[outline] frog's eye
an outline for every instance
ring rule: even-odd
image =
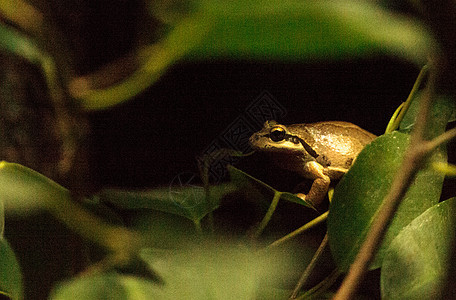
[[[269,136],[272,141],[277,142],[284,140],[286,134],[285,130],[281,127],[276,127],[271,129]]]

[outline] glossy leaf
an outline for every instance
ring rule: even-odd
[[[381,283],[382,299],[437,299],[444,280],[451,249],[450,245],[456,229],[456,198],[452,198],[432,207],[415,219],[398,234],[386,251],[381,272]]]
[[[272,199],[275,193],[280,192],[263,182],[234,167],[232,166],[228,166],[229,171],[231,180],[236,186],[241,187],[247,187],[250,192],[256,192],[256,197],[264,202],[268,206]],[[316,210],[311,204],[302,200],[302,199],[291,193],[285,192],[281,192],[281,199],[287,201],[296,203]]]
[[[395,174],[400,164],[409,141],[409,135],[397,132],[378,137],[362,151],[348,173],[344,176],[335,190],[334,197],[331,203],[328,218],[328,226],[329,242],[333,256],[338,266],[342,271],[346,271],[352,262],[359,249],[376,214],[379,210],[384,197],[388,192]],[[428,167],[420,171],[406,195],[389,228],[382,245],[371,267],[372,269],[379,267],[387,247],[400,230],[424,211],[438,202],[440,197],[444,176]],[[431,160],[446,161],[445,154],[437,150]]]
[[[13,251],[6,240],[2,238],[0,241],[0,295],[5,294],[15,300],[22,298],[23,291],[22,284],[22,276],[18,262],[15,255]]]
[[[231,184],[225,184],[210,187],[210,201],[207,201],[205,192],[203,187],[195,185],[172,185],[165,188],[161,188],[145,191],[130,191],[110,189],[102,190],[99,194],[100,200],[110,203],[119,208],[132,210],[151,209],[169,213],[185,217],[193,221],[199,221],[210,212],[218,207],[220,198],[225,194],[235,189]]]

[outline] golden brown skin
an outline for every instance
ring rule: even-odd
[[[280,167],[297,173],[306,178],[314,180],[308,195],[298,194],[298,195],[315,206],[319,206],[323,201],[332,180],[340,179],[349,169],[361,150],[377,136],[349,122],[331,121],[307,124],[281,125],[274,121],[267,121],[262,129],[251,136],[249,141],[254,150],[267,152],[271,155],[276,164]]]

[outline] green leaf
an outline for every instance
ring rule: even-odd
[[[352,262],[365,238],[369,228],[385,196],[388,192],[395,174],[401,164],[404,153],[409,143],[409,135],[397,132],[381,136],[365,147],[348,173],[344,176],[335,190],[334,197],[331,203],[328,218],[328,226],[329,242],[333,256],[340,270],[346,271]],[[406,195],[392,222],[376,257],[371,265],[371,269],[379,267],[387,247],[400,230],[424,211],[438,202],[440,197],[444,176],[427,167],[420,171]],[[445,161],[446,157],[442,151],[436,151],[430,160]]]
[[[262,200],[265,206],[269,206],[269,204],[274,196],[274,194],[280,192],[263,182],[240,170],[232,166],[228,166],[229,171],[231,180],[237,187],[246,187],[251,193],[255,193],[256,199]],[[313,204],[303,201],[302,199],[291,193],[285,192],[281,192],[281,197],[279,198],[287,201],[296,203],[316,210],[312,205]]]
[[[130,191],[111,189],[104,189],[98,195],[102,201],[114,204],[117,208],[132,210],[152,209],[185,217],[193,221],[199,221],[210,212],[218,207],[220,198],[225,194],[234,190],[233,186],[229,184],[222,184],[224,185],[212,186],[210,189],[210,201],[207,201],[205,192],[203,187],[195,185],[189,186],[172,185],[169,187],[145,191]]]
[[[59,204],[61,199],[70,199],[69,191],[55,182],[41,174],[33,170],[18,164],[0,161],[0,197],[5,204],[5,208],[19,214],[28,214],[39,209],[47,209],[52,210]]]
[[[345,58],[349,56],[361,56],[385,53],[403,57],[421,64],[425,62],[433,41],[428,32],[416,21],[392,13],[369,1],[273,1],[269,0],[207,1],[202,0],[200,4],[200,10],[192,17],[209,27],[202,41],[193,48],[189,57],[207,58],[217,56],[247,59],[280,59],[284,60],[333,59]]]
[[[157,286],[157,285],[149,281],[131,276],[130,276],[111,273],[92,276],[81,277],[77,279],[59,284],[52,292],[49,299],[58,300],[75,299],[75,295],[77,295],[77,299],[83,300],[102,299],[125,300],[154,299],[167,299]]]
[[[430,118],[434,121],[428,124],[427,129],[428,132],[431,132],[431,136],[436,136],[440,134],[444,131],[447,122],[454,121],[456,111],[456,107],[452,97],[444,96],[439,95],[435,100],[434,104],[431,109]],[[418,92],[416,96],[412,101],[409,108],[399,126],[399,130],[403,132],[410,132],[414,125],[420,107],[421,99],[424,95],[423,92]]]
[[[81,300],[88,299],[185,299],[191,300],[210,299],[259,299],[257,295],[271,299],[274,294],[278,295],[280,291],[271,289],[271,282],[277,282],[277,277],[283,272],[287,272],[293,264],[287,253],[283,251],[278,254],[271,255],[242,246],[224,244],[219,241],[215,243],[208,242],[198,247],[179,251],[143,249],[140,255],[148,265],[156,271],[163,284],[159,284],[139,278],[112,273],[80,278],[63,283],[58,286],[53,290],[50,299],[57,300],[74,299],[75,295]]]
[[[447,269],[449,256],[451,255],[451,244],[456,228],[456,198],[452,198],[432,207],[415,219],[398,234],[386,251],[382,266],[381,277],[381,285],[382,299],[438,299],[438,294],[443,285]]]
[[[23,290],[22,285],[22,276],[18,262],[15,255],[13,251],[6,240],[2,238],[0,241],[0,295],[5,294],[14,300],[18,299],[22,299]]]
[[[0,197],[0,239],[2,239],[4,237],[5,221],[4,207],[4,203],[2,199]]]
[[[161,299],[237,299],[257,299],[260,294],[264,297],[266,293],[272,294],[272,290],[268,291],[264,289],[272,284],[293,266],[293,261],[287,251],[282,251],[273,255],[267,252],[253,250],[244,246],[223,244],[219,241],[215,243],[205,243],[199,247],[182,251],[174,251],[160,252],[150,249],[143,252],[142,256],[161,277],[165,283],[161,288],[167,297]]]

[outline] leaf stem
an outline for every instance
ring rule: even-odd
[[[399,127],[400,123],[405,115],[408,109],[420,86],[428,72],[429,68],[428,65],[424,65],[421,70],[412,88],[412,89],[403,105],[401,105],[402,107],[397,116],[394,120],[391,127],[389,123],[385,132],[386,133],[391,132],[395,130]]]
[[[258,238],[261,234],[269,222],[275,210],[276,209],[282,193],[276,191],[273,198],[271,203],[263,219],[258,227],[257,231],[254,233],[253,238]]]
[[[268,245],[268,248],[278,246],[293,238],[302,233],[314,227],[323,222],[327,219],[328,213],[328,211],[315,218],[299,228],[279,239]]]
[[[202,235],[203,233],[200,220],[193,220],[194,225],[196,230],[199,235]]]
[[[297,296],[302,287],[307,281],[312,272],[315,267],[318,260],[326,247],[328,243],[328,233],[326,233],[320,245],[311,260],[309,264],[303,273],[295,287],[289,299],[296,299]]]
[[[322,281],[318,284],[303,294],[298,298],[296,299],[301,300],[308,300],[309,298],[313,298],[315,293],[321,290],[325,290],[332,286],[341,274],[339,270],[335,269]]]

